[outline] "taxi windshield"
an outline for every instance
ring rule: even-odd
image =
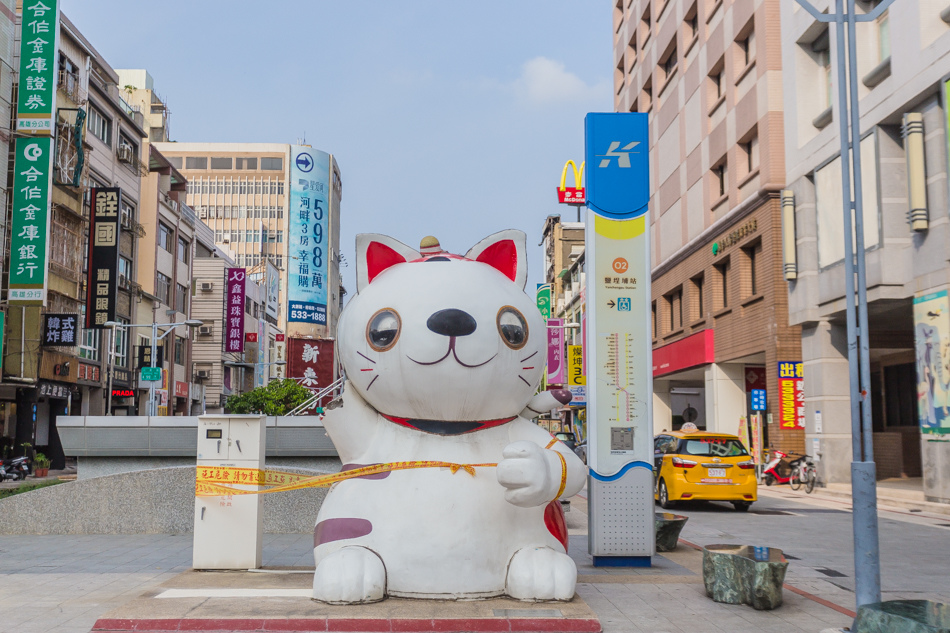
[[[682,440],[678,448],[677,453],[681,454],[701,456],[715,456],[722,457],[745,456],[749,453],[739,440],[735,439],[724,438],[706,437],[707,438],[687,439]]]

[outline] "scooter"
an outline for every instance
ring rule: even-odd
[[[0,482],[7,479],[18,480],[25,480],[32,472],[31,460],[25,456],[20,457],[5,459],[0,462]]]
[[[803,455],[791,461],[784,461],[790,455],[776,450],[771,452],[771,458],[763,470],[763,475],[764,483],[768,486],[775,484],[785,484],[790,483],[793,475],[797,470],[799,464],[808,458],[808,455]]]

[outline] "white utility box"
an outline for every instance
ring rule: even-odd
[[[263,524],[261,496],[256,494],[195,497],[193,564],[194,569],[251,569],[261,567]],[[220,478],[221,483],[251,490],[259,489],[253,474],[265,468],[265,449],[266,417],[262,415],[203,415],[198,417],[197,462],[199,474],[203,466]],[[241,481],[252,482],[245,485]]]

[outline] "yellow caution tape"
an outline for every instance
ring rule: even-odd
[[[495,467],[496,463],[465,464],[437,461],[409,461],[370,465],[342,472],[315,476],[309,476],[280,471],[227,467],[198,466],[196,474],[196,496],[215,496],[271,493],[315,487],[326,487],[338,482],[369,475],[374,475],[399,470],[425,468],[448,468],[453,475],[461,469],[474,477],[476,468]],[[258,489],[248,489],[235,486],[263,486]]]

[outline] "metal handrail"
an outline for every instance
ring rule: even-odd
[[[328,386],[316,393],[294,409],[285,415],[291,416],[295,416],[312,407],[323,398],[341,388],[345,381],[345,376],[341,376]]]

